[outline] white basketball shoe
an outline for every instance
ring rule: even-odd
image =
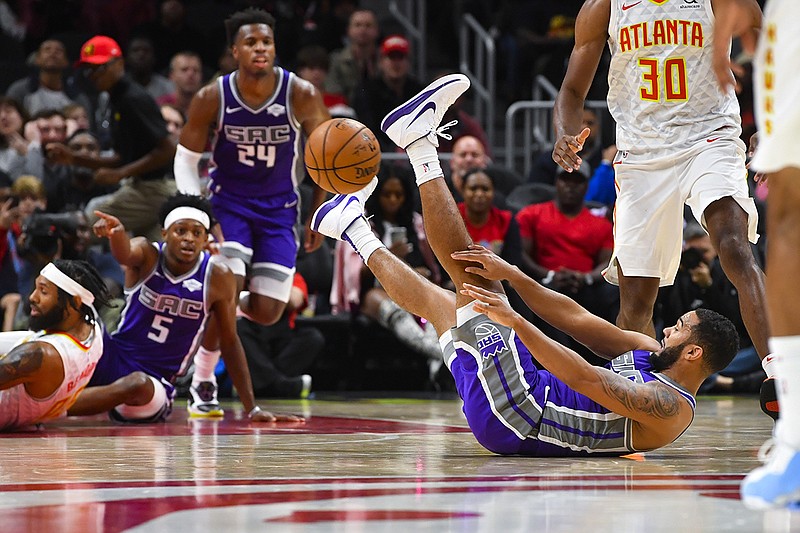
[[[364,216],[364,206],[366,201],[378,185],[378,178],[374,177],[365,187],[351,194],[338,194],[321,205],[312,216],[311,228],[319,233],[338,240],[348,240],[345,234],[346,230],[355,220]]]
[[[393,110],[385,116],[381,123],[381,130],[387,134],[399,147],[405,149],[417,140],[427,137],[432,144],[438,147],[437,135],[450,139],[450,135],[442,133],[446,129],[456,124],[456,120],[439,127],[446,111],[470,86],[470,80],[464,74],[450,74],[442,77],[434,81],[414,97]]]

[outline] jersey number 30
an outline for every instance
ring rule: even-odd
[[[273,145],[237,145],[238,151],[238,158],[239,162],[249,167],[255,167],[257,161],[264,161],[267,168],[270,168],[274,166],[276,154],[276,147]]]
[[[642,100],[659,102],[663,91],[665,101],[671,102],[676,101],[684,101],[688,99],[686,64],[685,58],[680,57],[672,57],[664,60],[662,65],[660,60],[655,58],[639,58],[638,65],[643,69],[642,76],[643,85],[639,90],[639,94]]]

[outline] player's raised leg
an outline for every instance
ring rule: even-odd
[[[479,276],[465,272],[463,263],[456,262],[451,257],[451,253],[465,249],[472,243],[451,193],[446,185],[436,149],[438,145],[437,135],[449,137],[444,131],[453,124],[439,125],[446,111],[470,86],[469,79],[462,74],[452,74],[437,79],[417,95],[388,114],[381,123],[381,128],[397,145],[406,150],[416,177],[420,192],[427,237],[436,256],[458,288],[465,282],[502,293],[501,283],[489,281]],[[459,293],[456,301],[459,307],[467,304],[472,299]]]
[[[435,285],[421,276],[388,250],[373,232],[369,223],[364,215],[364,204],[377,185],[378,179],[374,178],[367,186],[353,194],[341,194],[324,203],[312,216],[311,228],[324,235],[347,242],[356,250],[379,281],[391,299],[402,308],[415,315],[424,317],[433,324],[439,336],[455,324],[455,295]]]

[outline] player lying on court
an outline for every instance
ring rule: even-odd
[[[540,285],[484,248],[472,244],[442,174],[436,150],[441,119],[448,107],[470,86],[467,78],[459,73],[441,78],[385,117],[380,127],[408,154],[419,186],[427,235],[438,258],[460,290],[456,295],[428,282],[391,253],[372,232],[363,212],[364,203],[375,187],[377,179],[355,194],[339,195],[322,205],[313,215],[312,228],[328,236],[349,242],[358,252],[392,299],[405,309],[432,322],[438,332],[445,361],[454,377],[468,423],[478,442],[495,453],[546,456],[597,454],[620,455],[663,447],[678,438],[692,422],[695,409],[694,394],[706,376],[725,367],[737,351],[738,339],[733,325],[725,317],[704,309],[685,314],[674,327],[666,328],[663,344],[642,333],[625,331],[590,314],[572,300]],[[509,307],[500,280],[507,278],[531,308],[547,321],[611,361],[605,368],[592,366],[571,350],[549,339]],[[531,354],[548,370],[535,369]]]
[[[103,332],[97,310],[108,303],[110,296],[100,274],[86,261],[55,260],[43,268],[35,281],[34,289],[30,296],[30,331],[17,331],[0,333],[0,430],[21,429],[64,416],[88,382],[103,351]]]
[[[303,421],[299,417],[270,414],[256,406],[245,355],[235,328],[236,281],[227,266],[212,259],[205,247],[213,221],[209,201],[197,196],[179,194],[168,199],[161,208],[160,217],[164,243],[150,243],[143,237],[129,238],[118,218],[96,211],[99,220],[94,225],[95,235],[109,239],[112,253],[117,261],[125,267],[126,302],[117,330],[104,336],[104,352],[90,383],[69,411],[69,415],[87,415],[108,412],[114,420],[125,422],[153,422],[165,420],[171,411],[175,390],[171,381],[188,368],[209,320],[216,320],[221,336],[222,356],[249,418],[258,422]]]

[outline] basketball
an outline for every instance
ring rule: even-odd
[[[380,146],[372,131],[360,122],[345,118],[335,118],[320,124],[311,134],[306,142],[304,159],[309,175],[320,187],[330,192],[348,194],[356,191],[367,185],[378,172],[381,159]]]

